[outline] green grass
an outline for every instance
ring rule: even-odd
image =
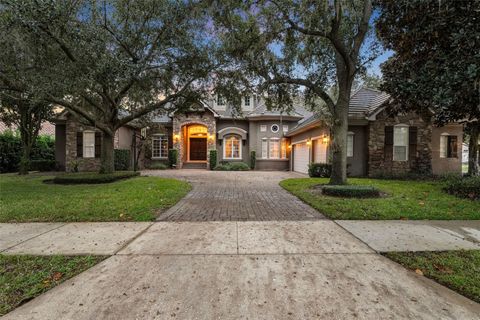
[[[50,176],[34,175],[23,177],[12,174],[0,175],[0,222],[77,221],[151,221],[162,211],[173,205],[186,195],[191,188],[189,184],[178,180],[153,177],[138,177],[106,184],[82,185],[60,185],[43,183],[43,180],[54,178]]]
[[[365,199],[349,198],[343,198],[321,195],[311,189],[315,185],[328,183],[328,178],[302,178],[283,180],[280,185],[325,215],[333,219],[351,219],[374,220],[401,219],[436,219],[443,220],[466,219],[480,219],[480,201],[457,198],[442,191],[443,182],[437,181],[409,181],[350,178],[349,183],[353,185],[369,185],[377,188],[381,191],[387,193],[386,197]]]
[[[468,171],[468,164],[462,164],[462,173],[467,173]]]
[[[434,252],[393,252],[384,254],[389,258],[414,271],[420,270],[424,275],[475,301],[480,303],[480,250],[475,250],[471,251],[456,251]]]
[[[22,304],[32,299],[53,287],[93,266],[105,258],[100,256],[13,256],[0,255],[0,317]]]

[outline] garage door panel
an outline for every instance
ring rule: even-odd
[[[294,145],[294,171],[304,173],[308,173],[309,155],[309,148],[307,144],[305,143],[300,143],[302,144],[298,144]]]

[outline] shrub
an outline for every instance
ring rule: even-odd
[[[137,176],[139,176],[139,172],[127,171],[121,171],[112,173],[108,174],[101,174],[92,172],[84,173],[70,173],[64,174],[57,176],[53,179],[53,183],[60,184],[93,184],[110,183],[118,180],[130,178]]]
[[[210,150],[209,155],[209,165],[211,170],[213,170],[217,165],[217,150]]]
[[[242,162],[231,162],[229,163],[217,165],[214,170],[223,171],[246,171],[250,170],[249,166],[246,163]]]
[[[310,177],[330,177],[332,169],[331,165],[330,164],[322,163],[311,163],[310,165],[309,163],[308,173]]]
[[[322,188],[322,193],[326,195],[339,197],[354,198],[359,198],[380,197],[380,191],[372,186],[350,185],[323,185]]]
[[[0,135],[0,172],[2,173],[18,171],[22,152],[22,148],[20,136],[11,131],[6,131]],[[31,160],[48,160],[55,161],[55,150],[53,137],[47,136],[38,136],[36,142],[32,148],[31,155]]]
[[[153,170],[164,170],[168,169],[168,167],[165,163],[159,162],[153,162],[149,164],[147,168]]]
[[[250,156],[250,167],[253,171],[255,169],[256,161],[256,153],[255,151],[251,151]]]
[[[30,163],[30,170],[35,171],[40,171],[44,172],[48,171],[52,171],[56,170],[56,161],[52,160],[32,160]]]
[[[114,166],[115,170],[128,170],[130,167],[130,159],[131,161],[130,154],[130,150],[126,149],[115,149],[114,152]]]
[[[168,164],[170,168],[176,167],[177,163],[178,151],[177,149],[170,149],[168,153]]]
[[[467,198],[473,200],[480,200],[480,177],[449,177],[445,182],[444,190],[448,193],[456,196],[462,198]]]

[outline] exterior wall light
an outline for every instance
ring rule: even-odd
[[[309,147],[311,144],[311,139],[308,139],[306,143]]]
[[[174,134],[173,138],[175,142],[178,142],[180,139],[180,134]]]
[[[323,144],[328,144],[329,142],[329,136],[325,134],[324,135],[322,140]]]

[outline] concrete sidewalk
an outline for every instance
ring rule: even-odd
[[[387,221],[341,220],[336,220],[337,223],[375,250],[380,252],[399,251],[423,251],[466,250],[480,250],[480,220],[453,221],[425,221],[427,220],[407,221],[393,220]]]
[[[10,232],[11,240],[5,242],[7,254],[21,253],[44,254],[64,253],[77,254],[89,251],[116,254],[94,267],[54,288],[6,315],[6,319],[319,319],[478,319],[480,305],[377,254],[368,246],[346,231],[332,220],[311,221],[252,222],[188,222],[118,223],[117,232],[113,223],[79,223],[52,225],[24,226],[21,233]],[[6,225],[1,225],[0,234],[4,234]]]

